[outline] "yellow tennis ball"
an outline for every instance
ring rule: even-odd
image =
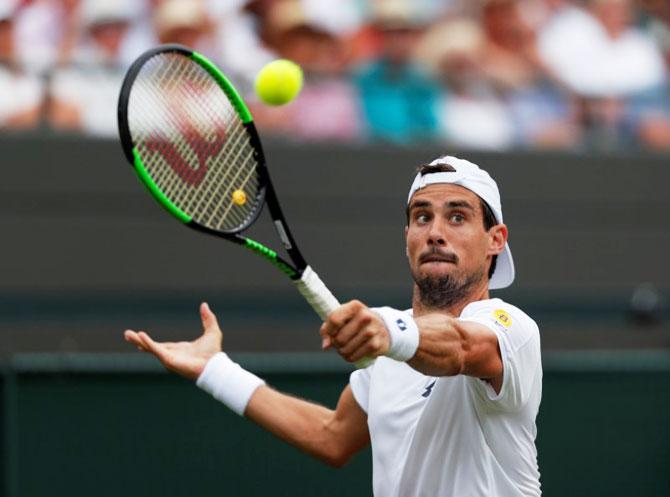
[[[283,105],[293,100],[301,90],[303,82],[303,74],[300,66],[289,60],[283,59],[279,59],[265,65],[258,74],[255,81],[255,89],[257,94],[263,102],[272,105]]]
[[[247,199],[244,191],[238,189],[234,191],[232,195],[232,199],[235,204],[239,206],[245,204]]]

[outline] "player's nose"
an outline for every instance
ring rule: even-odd
[[[428,231],[428,237],[427,241],[428,245],[444,246],[448,243],[444,231],[438,222],[434,221],[431,225]]]

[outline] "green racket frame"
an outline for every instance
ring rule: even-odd
[[[251,113],[235,88],[222,72],[204,56],[181,45],[169,44],[151,49],[141,55],[130,67],[122,85],[119,99],[118,112],[119,135],[124,152],[128,160],[135,170],[140,180],[152,195],[171,215],[191,228],[224,238],[241,245],[266,259],[294,280],[300,279],[307,265],[295,242],[286,222],[270,179],[259,136],[256,130]],[[215,230],[199,224],[168,199],[154,182],[144,165],[136,147],[133,143],[128,122],[128,104],[134,81],[142,68],[148,60],[160,54],[171,52],[188,57],[208,72],[219,85],[236,111],[242,122],[254,151],[260,186],[256,210],[244,225],[232,231]],[[269,212],[281,241],[293,264],[280,257],[275,251],[256,241],[240,234],[255,222],[265,202],[268,206]]]

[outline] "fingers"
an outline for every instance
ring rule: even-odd
[[[338,333],[343,326],[348,322],[361,310],[367,308],[359,301],[355,300],[344,304],[328,315],[320,329],[320,333],[324,343],[328,342],[329,346],[333,344],[330,338]]]
[[[367,327],[359,327],[356,331],[351,337],[351,338],[345,341],[340,339],[338,334],[338,343],[337,347],[338,351],[345,359],[350,360],[350,358],[355,352],[363,347],[369,341],[374,337],[374,329]]]
[[[148,350],[144,347],[143,343],[136,332],[129,329],[124,331],[124,339],[128,342],[136,346],[138,350],[146,352]]]
[[[330,337],[333,344],[342,354],[345,350],[349,352],[366,341],[371,337],[370,333],[372,330],[368,327],[372,320],[370,313],[362,311],[356,315],[349,321],[335,334]]]
[[[149,351],[144,345],[144,344],[139,336],[138,332],[129,329],[124,331],[124,339],[133,345],[137,346],[138,350],[143,351]],[[178,343],[172,342],[162,342],[160,345],[165,349],[170,351],[177,350],[187,344],[187,342],[182,342]]]
[[[343,328],[342,332],[335,336],[333,339],[335,341],[338,352],[344,359],[350,362],[355,362],[364,357],[375,357],[383,353],[383,342],[386,331],[384,326],[377,323],[373,316],[372,312],[368,310],[358,318],[352,321]]]
[[[388,333],[382,320],[376,314],[363,304],[357,301],[352,301],[342,306],[329,315],[320,330],[323,341],[323,348],[333,347],[347,361],[354,362],[364,357],[375,357],[384,353],[388,346]]]
[[[211,310],[206,302],[203,302],[200,306],[200,313],[203,326],[205,333],[214,331],[216,332],[220,331],[218,321],[215,315]]]
[[[356,363],[361,360],[366,358],[368,359],[377,357],[384,354],[384,343],[383,339],[380,335],[376,335],[363,343],[357,348],[350,353],[343,357],[349,362]]]
[[[164,364],[168,364],[169,362],[168,352],[163,345],[156,342],[146,333],[141,330],[137,335],[138,339],[139,338],[144,349],[152,353]]]

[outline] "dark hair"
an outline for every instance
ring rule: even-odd
[[[490,206],[482,199],[478,196],[483,214],[483,224],[485,231],[489,231],[495,225],[499,224],[496,219]],[[456,170],[453,166],[446,164],[438,164],[434,165],[424,164],[417,168],[419,174],[423,175],[441,172],[455,172]],[[497,255],[493,255],[491,261],[488,273],[488,278],[491,278],[495,270],[497,262]],[[405,208],[407,226],[409,226],[409,203]]]

